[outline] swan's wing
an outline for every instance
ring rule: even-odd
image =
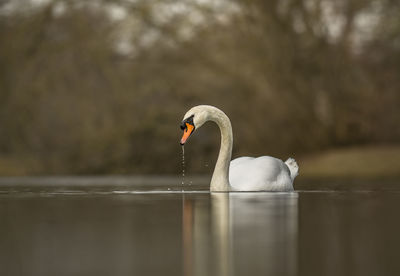
[[[262,178],[271,181],[276,180],[279,174],[283,171],[290,174],[289,168],[284,163],[282,160],[273,157],[267,156],[263,156],[258,158],[248,157],[242,157],[232,160],[230,164],[230,171],[235,175],[240,175],[246,178],[253,176]]]
[[[282,190],[282,183],[291,185],[290,176],[290,170],[282,160],[268,156],[263,156],[258,158],[246,157],[242,157],[231,161],[230,165],[229,178],[230,184],[234,190]]]

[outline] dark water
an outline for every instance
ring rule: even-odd
[[[75,189],[58,191],[36,185],[36,189],[31,191],[25,186],[10,188],[11,184],[0,187],[0,275],[218,275],[400,275],[400,191],[300,191],[289,193],[221,193],[211,194],[206,191],[184,193],[168,189],[135,190]],[[178,180],[176,186],[182,185]]]

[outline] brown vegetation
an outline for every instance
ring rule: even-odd
[[[210,104],[220,107],[230,116],[234,130],[234,155],[273,155],[283,158],[345,145],[399,142],[400,64],[400,5],[398,1],[354,0],[221,1],[217,4],[193,1],[132,1],[114,0],[92,1],[86,5],[76,1],[57,0],[45,5],[26,7],[26,1],[0,1],[0,164],[10,167],[9,174],[176,173],[180,173],[181,151],[179,144],[179,123],[187,109],[196,104]],[[219,140],[216,127],[204,127],[185,148],[190,172],[210,171],[216,157]],[[125,16],[113,17],[110,10],[122,12]]]

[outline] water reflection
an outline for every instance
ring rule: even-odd
[[[364,275],[400,275],[399,249],[400,245],[400,222],[399,218],[400,202],[400,192],[332,192],[330,193],[303,193],[300,198],[299,205],[299,275]]]
[[[0,194],[0,275],[86,275],[174,275],[235,275],[400,275],[399,249],[400,245],[400,192],[309,192],[287,193],[196,193],[166,192],[156,193],[152,191],[146,193],[86,195],[58,194]]]
[[[297,275],[297,244],[298,218],[297,207],[298,197],[297,193],[212,193],[210,201],[204,201],[188,196],[183,199],[183,237],[184,271],[185,275],[251,275],[262,275],[271,273],[271,275]]]

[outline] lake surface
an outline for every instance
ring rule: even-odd
[[[0,180],[0,275],[216,275],[400,275],[400,190],[299,191],[288,193],[209,193],[206,185],[197,179],[186,182],[183,193],[180,179],[174,178],[141,179],[85,178],[14,178]]]

